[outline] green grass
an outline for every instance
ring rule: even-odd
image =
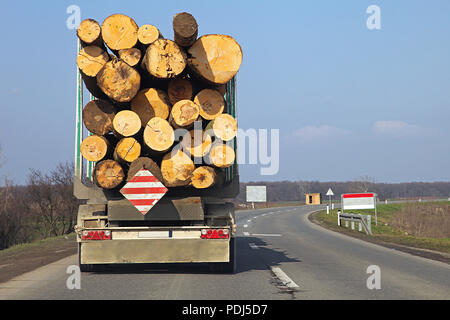
[[[408,205],[408,203],[403,203],[399,204],[383,204],[377,205],[378,225],[375,225],[375,218],[373,210],[353,210],[350,212],[366,215],[371,213],[372,219],[372,230],[373,236],[366,235],[365,232],[359,232],[356,224],[354,230],[350,230],[352,228],[343,226],[339,227],[337,224],[337,209],[331,210],[328,216],[324,210],[313,214],[312,219],[318,223],[329,229],[367,240],[378,242],[384,242],[443,252],[450,253],[450,238],[430,238],[416,237],[408,234],[391,225],[391,221],[395,216],[403,207]],[[438,202],[428,202],[420,205],[440,204]]]

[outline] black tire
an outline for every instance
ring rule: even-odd
[[[211,263],[210,266],[213,272],[218,273],[225,273],[234,274],[236,271],[236,246],[235,239],[233,236],[230,240],[230,260],[229,262],[219,263]]]

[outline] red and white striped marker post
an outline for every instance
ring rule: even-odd
[[[150,171],[145,169],[140,169],[136,174],[120,191],[137,209],[139,211],[144,215],[148,213],[151,208],[166,194],[168,190]]]

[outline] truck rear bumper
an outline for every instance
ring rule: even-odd
[[[108,264],[131,263],[180,263],[203,262],[228,262],[230,258],[230,239],[139,239],[133,240],[112,240],[81,242],[80,251],[80,264]]]

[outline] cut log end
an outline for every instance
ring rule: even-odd
[[[98,22],[92,19],[86,19],[82,21],[77,29],[77,35],[78,37],[83,43],[87,45],[91,45],[95,44],[99,45],[102,43],[101,32],[101,28]]]
[[[211,149],[209,156],[209,160],[211,164],[219,168],[226,168],[232,166],[235,160],[235,153],[233,149],[225,144],[215,144]]]
[[[200,108],[200,115],[203,119],[208,120],[212,120],[216,118],[223,113],[224,108],[225,104],[224,98],[222,94],[216,90],[210,89],[204,89],[198,93],[194,99],[194,101]]]
[[[191,181],[192,174],[195,168],[194,164],[190,157],[180,150],[176,150],[178,151],[173,151],[165,155],[162,161],[161,166],[161,170],[163,177],[163,182],[166,187],[188,186]]]
[[[163,180],[161,170],[157,163],[150,158],[146,157],[139,157],[131,163],[129,168],[127,177],[127,181],[131,180],[136,174],[139,170],[144,169],[149,170],[158,180],[162,182]]]
[[[147,46],[154,42],[160,38],[162,38],[162,36],[159,30],[154,26],[149,24],[145,24],[140,27],[138,31],[138,40],[142,45]]]
[[[94,182],[100,187],[106,189],[113,189],[117,187],[124,181],[125,175],[123,170],[121,166],[117,161],[111,160],[104,160],[97,163],[94,169]]]
[[[102,25],[102,37],[106,45],[112,50],[117,50],[133,48],[136,44],[138,40],[138,27],[134,20],[126,15],[120,14],[114,14],[105,19]]]
[[[144,141],[147,146],[152,150],[158,152],[164,152],[170,149],[174,143],[175,139],[174,131],[169,122],[164,119],[158,117],[154,117],[148,122],[144,130]]]
[[[243,55],[240,45],[230,36],[213,34],[200,37],[188,50],[190,58],[188,60],[189,65],[196,75],[209,82],[215,84],[225,84],[235,76],[239,69],[242,61]]]
[[[194,170],[191,180],[192,186],[198,189],[203,189],[211,187],[215,184],[216,180],[216,174],[214,169],[210,167],[206,166],[200,166]]]
[[[96,162],[101,160],[105,157],[108,152],[109,143],[103,136],[93,135],[89,136],[82,141],[80,148],[81,155],[88,161]]]
[[[170,102],[173,105],[182,100],[191,100],[192,98],[193,93],[193,89],[192,85],[190,81],[186,79],[174,79],[170,81],[168,88],[168,94]]]
[[[116,112],[115,108],[112,104],[105,100],[94,100],[87,103],[83,110],[83,120],[84,124],[88,131],[92,133],[97,134],[102,136],[113,131],[113,120]]]
[[[173,18],[174,39],[177,44],[184,47],[188,47],[192,45],[195,41],[198,35],[198,25],[194,17],[190,14],[186,12],[176,14]]]
[[[142,126],[145,127],[149,120],[154,117],[158,117],[163,119],[167,119],[169,115],[170,105],[169,99],[166,93],[162,90],[156,89],[154,88],[142,89],[131,102],[131,110],[137,113],[140,117]]]
[[[158,39],[148,47],[143,60],[143,64],[151,75],[160,79],[167,79],[174,78],[182,73],[186,66],[186,54],[183,49],[178,46],[175,42],[165,39]]]
[[[175,104],[172,108],[171,113],[171,122],[175,127],[186,128],[190,127],[197,120],[199,116],[199,108],[193,101],[189,100],[181,100]]]
[[[80,70],[86,75],[90,77],[95,77],[104,66],[109,60],[109,54],[101,48],[97,46],[88,46],[83,48],[82,48],[78,54],[77,59],[77,65]]]
[[[141,127],[141,121],[139,117],[135,112],[128,110],[123,110],[116,114],[113,120],[113,127],[115,132],[121,136],[125,137],[129,137],[134,135],[140,131]]]
[[[201,130],[191,130],[184,135],[181,144],[183,146],[183,150],[188,154],[193,157],[197,158],[201,158],[208,154],[211,148],[212,144],[212,139],[210,135],[205,132]]]
[[[117,102],[129,102],[134,98],[139,90],[141,78],[138,72],[123,61],[116,59],[107,62],[97,75],[97,84],[104,93],[113,100]]]
[[[236,137],[237,133],[237,121],[231,115],[227,114],[221,114],[218,116],[213,120],[212,127],[215,137],[216,137],[224,141],[229,141]]]
[[[128,49],[123,49],[118,52],[120,59],[122,60],[130,66],[133,67],[138,65],[141,59],[142,55],[140,50],[136,48],[132,48]]]
[[[114,159],[119,162],[131,163],[136,160],[140,156],[141,152],[141,146],[137,140],[131,137],[127,137],[120,140],[117,144],[114,153]]]

